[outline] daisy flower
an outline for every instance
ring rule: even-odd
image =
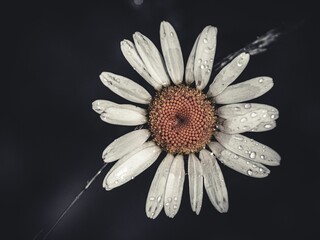
[[[100,76],[102,83],[112,91],[129,101],[140,104],[146,104],[145,108],[129,104],[119,104],[106,100],[97,100],[93,102],[93,108],[100,116],[102,120],[110,124],[130,126],[144,125],[147,127],[132,131],[120,137],[107,146],[102,155],[104,162],[117,161],[109,171],[103,181],[103,186],[107,191],[118,187],[133,179],[156,161],[161,153],[165,151],[166,155],[161,161],[151,184],[146,202],[146,215],[151,218],[156,218],[163,208],[167,216],[174,217],[180,206],[185,178],[188,175],[191,208],[196,214],[200,213],[203,196],[203,185],[213,206],[221,213],[228,212],[228,194],[223,175],[217,160],[236,171],[251,177],[260,178],[267,177],[270,171],[265,165],[275,166],[280,164],[280,157],[273,149],[243,135],[244,132],[261,132],[274,129],[279,113],[277,109],[269,105],[246,102],[262,95],[271,89],[273,85],[272,78],[265,76],[256,77],[243,82],[231,85],[246,67],[249,61],[250,55],[246,53],[241,53],[226,65],[216,76],[206,92],[204,90],[208,84],[212,70],[216,48],[217,29],[212,26],[206,26],[196,39],[185,67],[178,37],[173,27],[167,22],[162,22],[160,28],[160,40],[163,57],[150,39],[138,32],[133,34],[133,42],[126,40],[121,41],[121,51],[129,63],[156,91],[153,97],[141,86],[128,78],[109,72],[103,72]],[[184,156],[187,160],[187,175],[185,168]]]

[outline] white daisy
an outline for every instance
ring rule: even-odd
[[[130,104],[119,104],[105,100],[96,100],[93,104],[93,108],[105,122],[118,125],[132,126],[146,124],[147,128],[132,131],[112,142],[104,151],[102,156],[105,162],[112,162],[118,160],[107,174],[103,182],[103,187],[108,190],[118,187],[134,178],[156,161],[162,151],[168,153],[160,164],[151,184],[146,203],[146,215],[151,218],[156,218],[164,207],[167,216],[174,217],[178,211],[181,201],[185,177],[184,156],[188,156],[188,174],[191,209],[199,215],[203,196],[203,185],[214,207],[220,212],[228,212],[228,194],[223,175],[216,158],[225,165],[245,175],[258,178],[266,177],[270,172],[264,165],[275,166],[280,164],[280,156],[271,148],[240,134],[246,132],[260,132],[274,129],[279,114],[278,110],[271,106],[255,103],[242,103],[263,95],[273,87],[273,80],[269,77],[256,77],[240,83],[231,85],[246,67],[250,58],[249,54],[241,53],[219,72],[209,87],[207,93],[202,92],[209,82],[215,54],[217,29],[212,26],[205,27],[196,40],[190,54],[185,70],[185,82],[183,82],[184,62],[178,37],[173,27],[167,22],[162,22],[160,28],[160,38],[163,57],[154,44],[145,36],[138,32],[133,35],[134,43],[128,40],[121,41],[121,50],[129,63],[156,91],[154,98],[141,86],[128,78],[105,71],[99,76],[104,85],[120,96],[132,102],[147,105],[146,109]]]

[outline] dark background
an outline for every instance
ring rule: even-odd
[[[90,2],[92,3],[45,1],[15,1],[2,5],[1,24],[2,39],[1,104],[0,161],[1,211],[0,239],[32,239],[43,228],[42,235],[102,165],[101,152],[114,139],[134,128],[105,124],[91,108],[91,102],[97,99],[111,99],[117,102],[125,102],[102,85],[98,77],[101,71],[110,71],[133,79],[154,93],[134,71],[121,54],[119,43],[124,38],[131,39],[134,32],[139,31],[146,35],[160,48],[159,27],[162,20],[170,21],[177,31],[186,61],[195,39],[205,26],[210,24],[219,27],[216,61],[237,50],[272,28],[279,27],[294,29],[271,46],[267,52],[253,57],[244,73],[240,77],[240,81],[260,75],[273,76],[275,84],[273,90],[254,101],[273,105],[281,111],[278,126],[274,131],[250,135],[278,151],[282,157],[281,167],[271,167],[271,175],[265,179],[253,179],[221,166],[229,190],[230,208],[228,214],[221,214],[216,211],[205,194],[201,213],[197,217],[190,209],[188,185],[186,181],[180,210],[174,219],[167,218],[163,211],[155,221],[145,217],[145,200],[159,161],[142,174],[122,187],[106,192],[102,187],[103,172],[81,199],[68,213],[48,239],[183,239],[281,239],[295,236],[304,239],[316,239],[319,235],[319,154],[320,118],[319,109],[320,97],[318,85],[319,79],[319,63],[316,51],[319,47],[319,27],[316,17],[316,8],[305,1],[283,3],[279,2],[259,1],[248,3],[241,1],[192,1],[146,0],[138,7],[132,0],[113,1]]]

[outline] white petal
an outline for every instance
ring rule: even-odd
[[[185,174],[183,156],[181,155],[177,155],[174,159],[171,166],[169,171],[169,175],[167,180],[165,192],[165,200],[164,198],[165,207],[164,205],[166,215],[171,218],[175,216],[178,211],[180,206],[183,189]]]
[[[143,144],[149,138],[150,134],[149,130],[145,129],[139,129],[141,130],[136,130],[128,133],[116,139],[110,144],[107,146],[103,152],[102,157],[103,158],[105,162],[112,162],[124,156],[137,148]]]
[[[253,111],[249,111],[245,114],[240,116],[233,117],[225,120],[219,120],[219,122],[218,126],[220,130],[226,133],[231,134],[241,133],[249,131],[251,131],[262,123],[265,123],[271,121],[271,118],[266,109],[260,109]],[[270,126],[268,125],[267,127],[271,128],[271,124]]]
[[[163,160],[159,166],[151,184],[148,195],[146,203],[146,213],[148,217],[154,219],[158,216],[161,211],[163,207],[164,200],[164,196],[167,180],[169,174],[169,170],[173,161],[174,157],[173,155],[169,154],[167,154],[167,155]]]
[[[217,115],[222,118],[229,120],[223,123],[224,126],[218,124],[218,127],[223,131],[227,133],[238,133],[247,131],[258,132],[267,131],[271,130],[277,126],[275,121],[279,116],[279,111],[275,108],[271,106],[263,104],[253,103],[240,103],[238,104],[231,104],[223,106],[217,109]],[[247,115],[249,116],[247,119],[251,118],[251,115],[257,119],[256,113],[260,111],[265,110],[266,112],[260,119],[261,122],[256,122],[256,126],[250,129],[248,124],[243,119],[242,126],[238,128],[242,131],[234,131],[232,132],[224,129],[230,122],[230,120],[234,121],[238,121],[242,119]],[[240,129],[244,127],[244,129]]]
[[[195,79],[194,78],[194,67],[195,55],[198,43],[200,37],[200,33],[196,40],[190,53],[187,63],[185,71],[185,80],[187,85],[189,85],[193,83]]]
[[[145,170],[156,161],[161,152],[161,150],[154,142],[150,141],[145,143],[138,148],[123,157],[115,163],[106,176],[103,182],[103,186],[106,190],[110,190],[126,183],[131,180]]]
[[[102,120],[111,124],[131,126],[143,124],[147,123],[146,110],[136,106],[128,104],[117,104],[113,102],[105,100],[96,100],[96,101],[92,103],[92,107],[96,112],[101,114],[100,116]]]
[[[136,48],[148,71],[152,77],[154,79],[159,83],[161,83],[161,85],[166,86],[170,85],[170,80],[167,74],[164,63],[159,51],[150,39],[138,32],[136,32],[133,36]]]
[[[271,121],[269,122],[265,122],[261,123],[257,126],[254,128],[250,130],[253,132],[262,132],[271,130],[275,128],[276,127],[276,123],[275,121]]]
[[[188,160],[188,168],[189,188],[190,199],[192,210],[198,215],[200,212],[202,204],[203,194],[203,182],[202,169],[201,164],[199,160],[194,154],[190,154]]]
[[[183,57],[178,37],[174,29],[170,23],[164,21],[161,23],[160,30],[160,34],[161,46],[166,65],[169,74],[173,82],[177,85],[182,83],[183,79],[184,66]]]
[[[122,76],[118,75],[108,72],[103,72],[100,76],[102,83],[112,91],[122,97],[130,101],[137,103],[145,104],[149,104],[151,100],[151,96],[143,87],[131,80]]]
[[[213,154],[206,150],[200,150],[200,157],[201,161],[204,180],[204,184],[205,188],[210,200],[213,205],[219,212],[223,213],[228,211],[229,204],[228,201],[228,194],[224,179],[220,168]]]
[[[222,146],[231,151],[235,153],[252,161],[259,162],[266,165],[275,166],[280,164],[281,156],[280,158],[279,154],[272,149],[254,140],[239,134],[230,135],[220,132],[216,132],[215,137]]]
[[[92,109],[99,114],[103,113],[106,108],[111,106],[115,106],[113,104],[113,102],[106,100],[97,100],[92,103]]]
[[[216,42],[217,28],[210,26],[205,27],[200,36],[195,54],[194,67],[194,75],[196,87],[197,89],[202,90],[205,88],[208,82],[211,75],[212,67],[216,49]]]
[[[122,41],[121,42],[121,49],[124,56],[129,63],[133,68],[139,74],[152,86],[157,90],[160,90],[163,86],[154,79],[152,77],[148,71],[144,63],[140,57],[136,49],[136,48],[132,42],[128,40],[124,40]]]
[[[227,119],[245,115],[245,114],[253,112],[262,109],[267,111],[266,121],[275,120],[279,117],[279,111],[275,108],[271,106],[265,104],[251,103],[240,103],[236,104],[231,104],[222,106],[217,109],[217,115],[220,117]]]
[[[273,85],[273,81],[272,78],[268,77],[257,77],[237,84],[232,85],[228,87],[220,94],[214,98],[215,102],[219,104],[226,104],[242,102],[250,100],[258,97],[262,95],[271,89]]]
[[[235,81],[245,68],[247,65],[249,61],[250,57],[250,55],[246,53],[241,53],[220,71],[214,79],[212,84],[210,86],[208,91],[207,96],[212,97],[216,96],[223,92],[231,83]]]
[[[270,172],[270,170],[263,165],[259,163],[251,161],[236,154],[226,149],[220,144],[217,142],[212,142],[208,144],[208,145],[214,154],[222,163],[238,172],[248,176],[258,178],[262,178],[267,177]]]

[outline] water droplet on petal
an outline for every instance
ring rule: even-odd
[[[170,36],[173,37],[174,35],[174,33],[172,32],[170,32]]]
[[[256,152],[251,152],[249,156],[252,160],[253,159],[256,157]]]
[[[238,147],[239,150],[242,150],[243,148],[240,144]]]
[[[209,41],[208,40],[207,38],[204,38],[203,41],[205,44]]]
[[[245,118],[241,118],[240,121],[240,122],[244,123],[243,122],[247,121],[247,118],[243,117]]]
[[[149,199],[150,201],[154,201],[156,199],[154,197],[150,197]]]
[[[158,202],[161,202],[162,198],[162,196],[158,196],[157,199]]]
[[[257,115],[257,113],[256,112],[252,112],[251,115],[251,117],[256,117]]]
[[[234,110],[236,111],[240,111],[241,110],[240,107],[235,107]]]
[[[248,175],[251,176],[253,172],[252,171],[250,168],[247,172]]]
[[[205,67],[203,64],[199,67],[202,69],[206,68]]]
[[[265,80],[262,78],[261,78],[259,79],[259,83],[261,83]]]
[[[248,109],[251,108],[251,104],[248,103],[244,105],[244,108]]]
[[[173,200],[172,199],[171,197],[168,197],[167,200],[169,203]]]
[[[235,134],[234,139],[241,141],[243,141],[243,137],[236,135]]]
[[[263,161],[265,158],[265,156],[264,155],[260,155],[260,157]]]
[[[240,60],[237,61],[237,66],[240,67],[242,66],[244,58],[242,57],[238,59]]]

